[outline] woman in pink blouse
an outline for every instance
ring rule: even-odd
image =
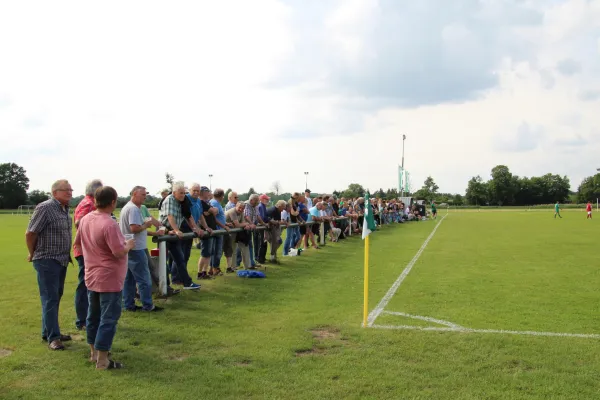
[[[122,292],[127,269],[127,253],[134,247],[135,243],[133,239],[126,241],[115,220],[111,218],[111,213],[115,210],[117,201],[117,192],[112,187],[104,186],[95,191],[95,201],[97,210],[86,215],[80,221],[74,245],[82,250],[85,261],[85,282],[88,289],[89,306],[86,323],[87,341],[90,346],[91,354],[90,361],[96,362],[96,369],[116,369],[123,368],[122,364],[108,358],[116,331],[116,326],[121,314]]]

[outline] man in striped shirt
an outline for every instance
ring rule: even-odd
[[[29,252],[27,260],[32,263],[37,272],[37,278],[42,306],[42,339],[48,342],[50,350],[64,350],[63,341],[71,340],[70,336],[61,334],[58,317],[59,305],[63,292],[68,263],[72,261],[70,255],[72,239],[72,224],[69,214],[69,202],[72,197],[72,188],[67,180],[58,180],[51,186],[52,198],[39,204],[36,208],[29,223],[26,233],[26,244]]]

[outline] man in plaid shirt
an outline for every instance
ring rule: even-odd
[[[74,246],[73,250],[74,256],[79,266],[78,283],[75,294],[76,330],[85,330],[85,326],[88,310],[88,294],[85,282],[85,268],[82,250]],[[102,181],[98,179],[94,179],[86,185],[85,197],[77,206],[74,213],[74,223],[77,228],[80,221],[83,217],[96,209],[94,197],[95,191],[99,188],[103,186]]]
[[[64,290],[64,283],[68,264],[71,260],[70,253],[72,238],[72,225],[69,213],[69,202],[72,197],[72,188],[67,180],[58,180],[51,186],[52,198],[39,204],[36,208],[29,223],[26,233],[26,244],[29,252],[27,260],[32,263],[37,272],[37,277],[42,307],[42,339],[48,341],[50,350],[64,350],[63,341],[71,340],[70,336],[61,334],[58,319],[59,304]]]

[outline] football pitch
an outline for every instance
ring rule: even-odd
[[[386,226],[371,235],[369,328],[362,328],[363,242],[356,236],[318,250],[309,249],[301,257],[283,258],[281,266],[268,266],[266,280],[249,280],[228,276],[202,283],[200,293],[186,293],[156,302],[167,310],[159,314],[124,313],[119,323],[112,354],[127,367],[121,371],[99,372],[88,363],[85,337],[73,330],[73,298],[76,270],[70,266],[60,312],[61,329],[75,337],[65,352],[49,352],[39,339],[39,299],[34,271],[25,259],[24,233],[28,217],[1,214],[0,305],[0,399],[82,398],[143,399],[153,398],[280,399],[600,399],[598,375],[600,368],[600,283],[596,239],[598,220],[585,220],[585,212],[566,210],[562,219],[554,219],[552,211],[458,212],[443,210],[438,220]],[[200,251],[194,250],[188,269],[194,274]]]

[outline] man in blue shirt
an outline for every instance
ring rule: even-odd
[[[263,223],[268,225],[270,219],[267,212],[267,207],[271,198],[267,194],[263,194],[259,196],[258,214]],[[258,263],[262,264],[266,263],[266,256],[268,243],[264,240],[264,231],[255,231],[258,233],[259,245],[258,252],[254,252],[258,257]],[[256,249],[257,244],[255,241],[255,251]]]
[[[226,218],[221,202],[223,202],[225,195],[224,190],[220,188],[216,188],[213,194],[213,198],[209,202],[211,207],[217,209],[216,222],[219,230],[224,230],[229,231],[229,228],[226,224]],[[224,236],[215,236],[213,243],[213,248],[210,265],[211,267],[210,273],[213,275],[222,275],[220,267],[220,262],[222,255],[223,244]]]

